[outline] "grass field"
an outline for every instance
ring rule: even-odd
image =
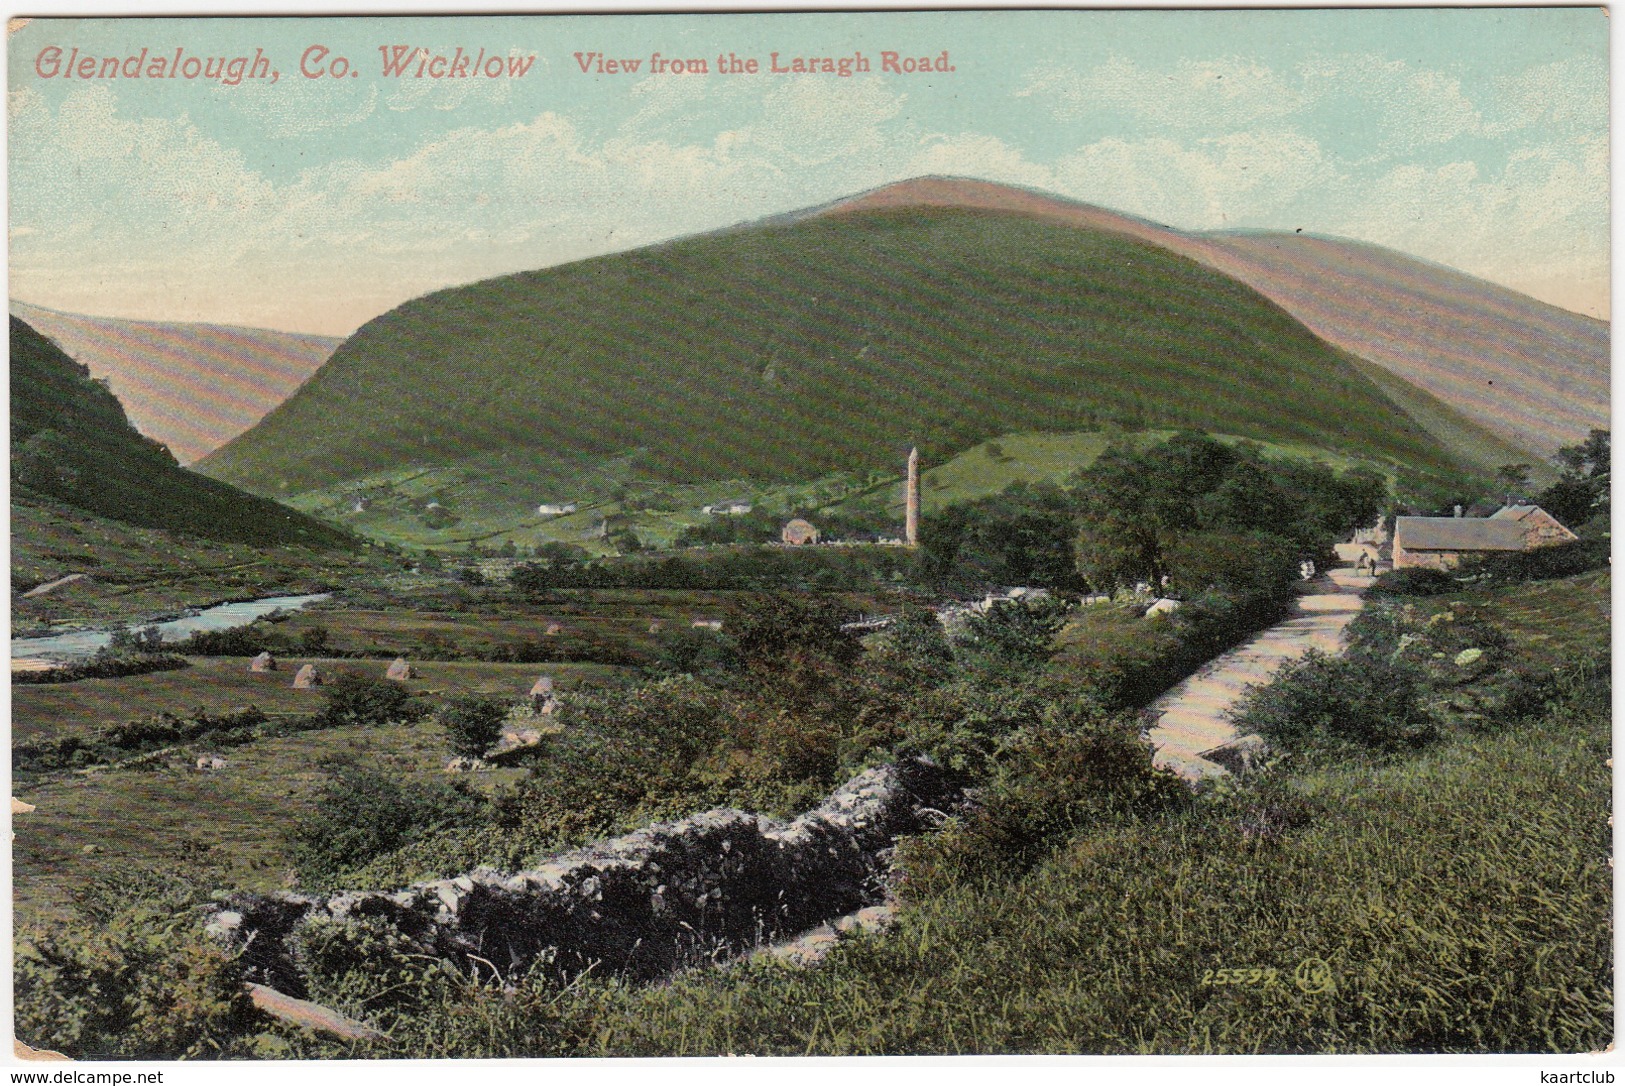
[[[902,533],[905,455],[870,465],[866,471],[838,472],[791,484],[741,478],[686,486],[654,479],[637,469],[635,458],[573,459],[514,450],[477,456],[432,467],[413,467],[383,472],[290,497],[292,507],[342,524],[367,537],[408,548],[454,551],[472,542],[491,549],[511,541],[524,554],[537,544],[555,542],[582,546],[595,555],[614,552],[591,531],[606,515],[631,528],[646,546],[668,547],[686,527],[705,522],[707,504],[737,498],[787,518],[795,512],[885,510]],[[934,459],[934,449],[922,449],[922,509],[931,514],[950,504],[992,495],[1015,483],[1060,482],[1091,464],[1113,440],[1161,441],[1176,431],[1089,430],[1073,432],[1016,432],[983,441],[947,459]],[[1313,444],[1260,441],[1269,456],[1311,459],[1342,470],[1366,463],[1393,476],[1390,466]],[[537,516],[540,501],[578,500],[579,510],[563,516]],[[456,521],[434,522],[426,511],[429,502],[438,502]],[[1217,440],[1232,443],[1250,439],[1218,433]],[[364,511],[354,509],[358,494],[370,497]]]
[[[326,758],[342,756],[388,771],[400,779],[425,781],[439,777],[452,754],[443,731],[428,723],[377,728],[348,727],[306,732],[225,749],[226,770],[197,772],[190,753],[146,767],[62,776],[17,787],[18,796],[37,806],[34,812],[13,818],[14,903],[20,919],[34,919],[63,909],[72,886],[129,867],[213,872],[222,885],[267,890],[281,887],[291,866],[287,834],[311,808],[311,797],[326,777],[319,765]],[[518,776],[515,769],[467,776],[481,788]],[[467,673],[470,686],[497,685],[490,677]],[[467,671],[470,665],[442,665]]]
[[[84,680],[70,684],[13,686],[12,691],[12,742],[33,742],[84,733],[100,725],[138,719],[164,711],[185,716],[200,708],[214,715],[253,704],[267,713],[312,713],[325,704],[320,690],[293,690],[292,680],[300,664],[313,661],[326,676],[346,671],[382,677],[386,661],[298,657],[281,659],[278,673],[249,674],[245,658],[193,658],[188,669],[119,678]],[[552,675],[561,689],[606,679],[617,669],[589,664],[517,664],[464,661],[414,661],[419,677],[407,685],[410,690],[439,694],[478,693],[523,698],[540,674]]]
[[[649,632],[658,623],[662,631],[676,631],[698,620],[727,619],[740,605],[741,592],[563,591],[553,603],[524,604],[511,600],[489,600],[477,611],[342,608],[305,610],[277,624],[276,629],[294,639],[319,626],[329,632],[329,644],[335,652],[432,657],[464,655],[488,656],[501,647],[538,643],[566,658],[590,658],[594,651],[648,658],[658,651],[662,634]]]
[[[1260,851],[1243,837],[1236,816],[1214,811],[1086,832],[1046,865],[1016,884],[965,888],[909,906],[896,933],[842,945],[820,969],[792,972],[779,967],[686,977],[667,987],[631,993],[584,1028],[581,1054],[625,1055],[987,1053],[1206,1053],[1593,1050],[1611,1040],[1608,723],[1594,720],[1580,727],[1527,731],[1454,743],[1410,764],[1326,773],[1298,784],[1314,805],[1313,823]],[[1307,993],[1296,982],[1300,966],[1313,958],[1326,964],[1328,990]],[[1274,979],[1214,985],[1221,968]]]

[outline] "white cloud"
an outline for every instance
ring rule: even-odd
[[[1559,149],[1550,146],[1515,151],[1501,171],[1489,174],[1472,161],[1456,161],[1432,168],[1409,164],[1396,167],[1376,180],[1344,223],[1328,229],[1426,257],[1558,303],[1604,313],[1609,267],[1607,219],[1609,166],[1605,136]]]
[[[1053,169],[1057,183],[1065,194],[1185,229],[1209,229],[1267,224],[1312,186],[1331,184],[1337,174],[1320,145],[1296,132],[1278,131],[1200,139],[1187,144],[1164,138],[1131,141],[1114,138],[1098,141],[1063,157]]]
[[[1401,153],[1449,141],[1463,135],[1480,133],[1484,121],[1477,106],[1467,97],[1459,79],[1428,68],[1371,55],[1311,58],[1301,68],[1308,97],[1320,105],[1329,107],[1335,122],[1352,125],[1371,123],[1386,141],[1385,150]]]
[[[1532,67],[1499,82],[1496,88],[1502,107],[1502,115],[1490,128],[1494,134],[1505,134],[1538,127],[1547,136],[1581,136],[1606,130],[1608,122],[1608,72],[1605,64],[1571,58]]]
[[[916,175],[940,175],[965,176],[1041,189],[1057,189],[1054,171],[1048,167],[1032,162],[1018,149],[996,137],[972,133],[962,133],[956,136],[934,135],[923,140],[907,172]]]
[[[1228,129],[1292,116],[1307,104],[1303,87],[1265,66],[1245,58],[1182,59],[1170,67],[1149,68],[1120,57],[1115,57],[1085,72],[1052,67],[1036,72],[1016,96],[1046,98],[1057,118],[1070,120],[1098,112],[1116,112],[1174,131]]]
[[[380,97],[376,84],[358,87],[350,81],[291,77],[291,73],[286,73],[274,84],[268,81],[246,81],[234,87],[216,86],[210,91],[244,116],[244,122],[271,138],[288,138],[348,127],[364,122],[375,113]]]

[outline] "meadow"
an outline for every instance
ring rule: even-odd
[[[1312,762],[1279,761],[1266,777],[1229,785],[1191,805],[1081,826],[1031,869],[943,877],[942,854],[928,837],[905,846],[899,924],[890,934],[847,934],[817,968],[796,969],[768,959],[691,972],[649,989],[587,980],[562,993],[525,986],[506,996],[482,985],[442,987],[413,1010],[385,1017],[395,1041],[371,1048],[299,1041],[289,1050],[303,1054],[554,1055],[632,1056],[1031,1053],[1197,1054],[1594,1051],[1612,1040],[1611,738],[1606,677],[1581,668],[1530,718],[1474,734],[1454,734],[1418,754]],[[1578,657],[1606,652],[1605,573],[1467,594],[1499,615],[1549,608],[1541,625]],[[1550,661],[1549,644],[1515,622],[1513,650],[1529,662]]]

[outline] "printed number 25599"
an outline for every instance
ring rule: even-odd
[[[1209,969],[1204,971],[1201,982],[1202,986],[1231,985],[1275,985],[1278,981],[1278,971],[1274,968],[1231,968]]]

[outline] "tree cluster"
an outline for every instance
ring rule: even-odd
[[[1257,445],[1222,443],[1198,432],[1185,432],[1152,447],[1116,442],[1074,480],[1080,525],[1077,536],[1077,566],[1093,589],[1107,591],[1140,583],[1164,584],[1186,596],[1212,590],[1260,589],[1280,582],[1281,574],[1303,560],[1322,562],[1329,542],[1375,520],[1386,499],[1386,481],[1372,469],[1358,468],[1340,474],[1314,461],[1268,458]]]

